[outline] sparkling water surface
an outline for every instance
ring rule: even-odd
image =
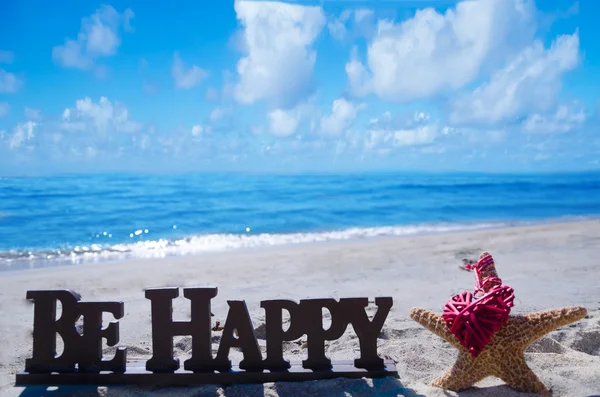
[[[151,257],[274,245],[475,229],[576,218],[597,217],[600,213],[600,173],[519,175],[418,174],[398,173],[367,173],[363,174],[292,175],[244,174],[136,175],[115,174],[25,178],[0,178],[0,270],[45,266],[67,261],[73,263],[129,257]]]

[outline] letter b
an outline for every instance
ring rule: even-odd
[[[75,327],[75,323],[80,316],[76,306],[81,297],[76,293],[70,290],[41,290],[39,291],[28,291],[26,297],[34,302],[33,351],[32,357],[26,360],[25,371],[32,373],[42,373],[74,371],[77,360],[77,347],[79,334]],[[61,336],[63,343],[63,353],[57,357],[56,348],[56,334]],[[57,301],[61,301],[62,311],[60,319],[56,320],[57,308]]]
[[[105,371],[124,372],[126,363],[126,348],[118,348],[114,359],[107,361],[102,359],[102,338],[106,338],[108,346],[113,346],[119,342],[118,322],[111,323],[106,329],[102,329],[102,312],[110,312],[118,320],[124,315],[123,302],[83,302],[78,294],[70,290],[40,290],[38,291],[28,291],[26,298],[34,301],[33,356],[26,360],[25,370],[30,373],[73,372],[77,363],[79,372],[94,372]],[[57,357],[56,348],[56,335],[60,335],[63,342],[63,353]],[[83,315],[83,336],[78,331],[74,323]],[[56,317],[58,300],[62,306],[62,313],[58,321]]]

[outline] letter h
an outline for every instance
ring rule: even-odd
[[[151,301],[153,357],[146,362],[146,370],[154,372],[173,372],[179,369],[180,365],[179,360],[173,357],[173,337],[187,335],[192,336],[192,358],[184,362],[184,369],[194,371],[213,370],[214,366],[211,339],[211,299],[217,295],[217,288],[184,288],[184,296],[191,301],[191,321],[173,321],[172,316],[173,309],[171,301],[179,296],[179,288],[163,288],[147,289],[144,296]]]

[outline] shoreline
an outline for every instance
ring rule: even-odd
[[[567,216],[547,219],[499,222],[493,221],[488,222],[491,226],[485,226],[486,222],[463,223],[456,224],[463,229],[451,230],[429,231],[400,234],[389,234],[343,238],[269,244],[254,246],[242,246],[230,248],[201,250],[188,249],[188,252],[177,252],[173,249],[169,252],[148,250],[145,254],[137,254],[130,251],[121,253],[101,251],[99,255],[90,258],[83,255],[71,258],[66,257],[47,259],[16,259],[9,262],[5,259],[0,258],[0,274],[16,272],[79,266],[103,265],[143,260],[160,260],[170,258],[226,254],[234,252],[252,253],[258,250],[266,250],[276,248],[304,247],[314,245],[344,243],[356,243],[362,241],[377,241],[381,240],[425,236],[436,236],[450,234],[532,227],[566,224],[592,222],[600,220],[600,216],[594,215],[586,215],[582,216]],[[452,223],[425,224],[351,228],[327,231],[288,233],[278,234],[234,235],[243,238],[248,237],[305,235],[318,235],[331,234],[356,229],[400,228],[405,227],[452,227]],[[181,241],[191,238],[200,237],[204,235],[192,235],[169,241]],[[128,245],[123,242],[111,246]],[[146,240],[151,243],[159,240]]]
[[[32,305],[25,300],[26,291],[37,289],[72,289],[86,300],[124,301],[125,315],[120,322],[121,346],[128,347],[130,361],[150,358],[150,303],[144,296],[144,288],[171,287],[217,286],[219,294],[212,301],[213,320],[224,322],[228,309],[227,300],[245,299],[255,329],[264,323],[264,312],[260,307],[260,300],[317,298],[368,297],[390,296],[395,301],[378,342],[380,356],[396,361],[400,379],[373,383],[371,389],[360,389],[358,381],[346,380],[276,384],[266,384],[258,391],[250,386],[168,389],[108,388],[108,395],[189,396],[205,393],[209,395],[305,395],[315,388],[324,396],[363,395],[373,391],[401,395],[410,389],[423,396],[439,397],[458,394],[427,386],[453,363],[457,351],[407,317],[411,307],[419,307],[440,313],[447,299],[457,292],[474,289],[474,274],[459,269],[462,259],[475,259],[484,249],[493,255],[499,275],[505,284],[515,288],[515,314],[580,304],[588,309],[588,317],[570,326],[559,329],[532,346],[526,355],[527,362],[556,396],[586,397],[600,391],[600,288],[597,282],[600,272],[597,254],[600,250],[600,220],[585,221],[417,236],[407,236],[272,247],[250,251],[234,251],[185,256],[38,269],[26,271],[3,272],[0,282],[0,344],[6,348],[0,350],[0,395],[20,396],[24,389],[13,387],[15,373],[24,369],[25,359],[31,355]],[[340,339],[328,345],[326,353],[331,359],[353,359],[358,345],[351,329]],[[488,378],[463,395],[524,397],[494,378]],[[189,318],[189,301],[180,296],[173,304],[175,321]],[[190,337],[178,337],[174,352],[181,360],[190,356]],[[306,350],[294,343],[284,345],[286,359],[297,360],[305,358]],[[233,349],[230,358],[238,361],[242,354]],[[264,355],[264,340],[260,338],[259,343]],[[66,395],[80,395],[72,391]]]

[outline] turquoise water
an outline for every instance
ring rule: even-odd
[[[595,217],[600,215],[600,173],[549,175],[371,174],[310,175],[258,175],[236,174],[156,175],[88,175],[34,178],[0,178],[0,269],[47,266],[60,262],[78,263],[127,257],[148,257],[297,243],[476,229],[577,217]]]

